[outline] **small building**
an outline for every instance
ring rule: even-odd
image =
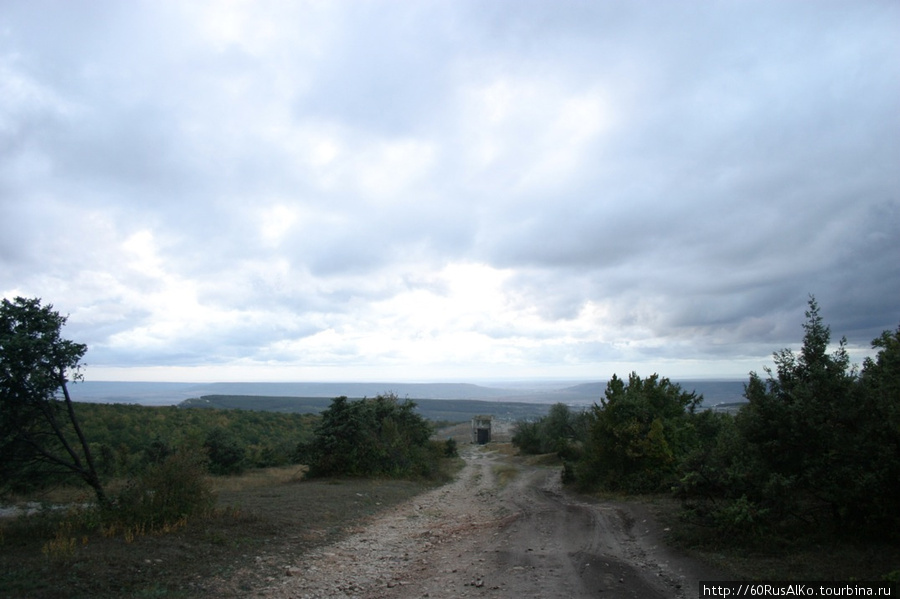
[[[492,416],[490,415],[478,415],[472,418],[472,442],[476,444],[485,444],[491,442]]]

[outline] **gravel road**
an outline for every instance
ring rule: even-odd
[[[717,573],[696,562],[668,551],[660,542],[660,532],[645,507],[633,504],[582,502],[561,491],[558,468],[534,466],[491,450],[490,445],[483,447],[468,446],[463,452],[466,465],[456,481],[420,496],[379,516],[341,541],[305,555],[299,563],[283,564],[283,576],[255,595],[279,599],[346,598],[385,599],[481,597],[550,598],[644,598],[696,597],[698,580],[720,578]]]

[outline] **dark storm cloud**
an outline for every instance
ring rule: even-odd
[[[834,333],[863,348],[882,330],[900,323],[900,235],[900,83],[896,53],[898,7],[892,2],[560,3],[482,2],[193,5],[182,3],[135,4],[6,3],[0,14],[0,291],[42,296],[72,314],[71,329],[90,342],[95,363],[132,366],[323,363],[353,367],[404,364],[536,365],[545,373],[608,373],[597,362],[679,367],[677,360],[704,361],[709,374],[743,372],[784,345],[797,343],[808,294],[815,294]]]

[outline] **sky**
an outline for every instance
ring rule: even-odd
[[[38,297],[69,318],[62,334],[89,347],[84,359],[86,380],[233,381],[422,381],[548,378],[598,380],[633,372],[677,378],[742,378],[771,364],[773,351],[799,347],[808,299],[814,295],[835,342],[845,335],[853,362],[872,354],[870,341],[900,324],[900,4],[892,0],[798,1],[355,0],[351,1],[4,1],[0,5],[0,297]]]

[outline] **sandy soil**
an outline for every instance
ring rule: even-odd
[[[283,564],[281,577],[254,595],[278,599],[325,598],[407,598],[505,597],[526,598],[635,597],[646,598],[695,597],[699,580],[722,578],[717,572],[666,549],[660,542],[661,532],[646,508],[635,504],[585,503],[560,490],[559,469],[527,465],[523,460],[502,455],[488,447],[469,446],[463,450],[466,465],[457,480],[380,515],[339,542],[306,554],[300,562]]]

